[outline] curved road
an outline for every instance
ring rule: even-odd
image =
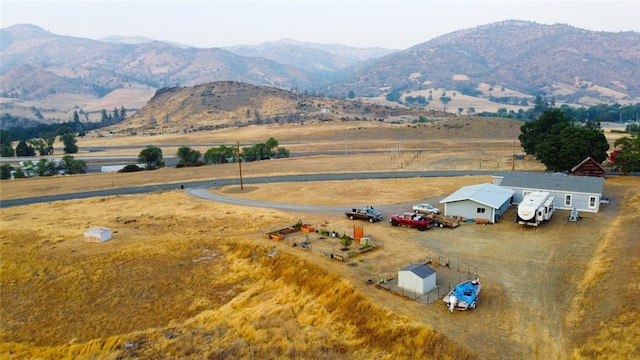
[[[304,210],[305,206],[253,201],[211,194],[205,190],[212,187],[238,184],[238,179],[218,179],[220,180],[200,181],[154,185],[136,187],[100,190],[85,192],[44,196],[29,198],[6,200],[0,202],[0,208],[56,201],[116,195],[139,194],[162,190],[185,189],[192,195],[217,201],[263,207],[286,209]],[[408,171],[404,172],[378,172],[356,173],[312,174],[247,178],[243,179],[243,184],[257,184],[262,183],[285,182],[324,181],[335,180],[376,179],[387,179],[421,177],[445,177],[479,175],[500,175],[508,172],[482,171]],[[308,211],[319,207],[309,207]],[[329,211],[337,209],[327,207]]]

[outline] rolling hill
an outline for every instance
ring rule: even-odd
[[[589,31],[561,24],[547,25],[510,20],[453,32],[400,51],[377,48],[357,48],[283,40],[251,46],[240,45],[227,48],[200,49],[155,41],[131,41],[115,38],[99,41],[52,34],[34,25],[17,25],[0,29],[0,112],[44,122],[70,121],[74,110],[82,110],[88,121],[98,121],[102,109],[127,108],[130,114],[143,107],[159,88],[194,86],[217,81],[230,81],[277,88],[331,98],[355,98],[384,100],[389,93],[399,93],[401,103],[408,97],[438,98],[448,96],[455,100],[467,97],[465,103],[474,106],[526,108],[536,95],[552,99],[556,104],[593,105],[600,103],[634,104],[640,101],[640,34],[635,32],[610,33]],[[431,101],[425,108],[453,112]],[[449,109],[457,109],[465,105],[452,103]]]

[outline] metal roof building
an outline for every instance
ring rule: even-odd
[[[398,274],[398,286],[404,289],[412,292],[416,294],[424,294],[436,287],[436,271],[424,264],[411,264],[401,269]]]
[[[548,192],[555,197],[554,207],[557,209],[593,212],[599,211],[599,207],[602,199],[603,187],[605,179],[601,177],[579,176],[574,176],[563,173],[543,172],[514,172],[504,174],[500,176],[494,176],[494,184],[513,190],[514,192],[513,202],[517,204],[521,202],[525,195],[535,191]]]
[[[499,222],[501,217],[511,204],[514,191],[489,183],[481,184],[463,187],[440,201],[444,206],[444,214],[450,216],[459,216],[469,219],[485,219],[492,223]]]

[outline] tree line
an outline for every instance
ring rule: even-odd
[[[64,154],[70,154],[77,153],[78,149],[76,145],[76,136],[82,137],[88,131],[116,124],[126,119],[126,109],[122,106],[121,109],[114,108],[113,112],[109,113],[103,108],[102,113],[101,121],[97,122],[80,122],[80,113],[85,114],[82,110],[78,111],[74,111],[72,120],[67,122],[54,124],[44,124],[40,123],[35,126],[12,126],[4,128],[5,124],[21,124],[23,119],[13,116],[9,114],[5,114],[0,117],[0,122],[4,126],[0,131],[0,157],[27,156],[35,156],[36,150],[41,156],[53,154],[53,144],[57,136],[64,145]],[[11,146],[15,140],[19,142],[15,149]]]
[[[269,159],[286,158],[290,156],[289,150],[283,147],[279,147],[279,142],[275,139],[271,137],[264,143],[258,143],[252,146],[240,149],[239,145],[235,147],[223,145],[208,149],[204,154],[187,146],[183,146],[179,147],[176,154],[178,158],[178,162],[176,167],[189,167],[200,166],[210,164],[219,164],[232,163],[240,161],[249,162]],[[138,157],[138,162],[143,165],[145,169],[156,169],[165,166],[161,147],[150,145],[141,151]],[[141,169],[130,166],[124,171],[136,171]]]
[[[557,108],[563,110],[566,116],[574,121],[584,123],[595,121],[601,122],[608,122],[627,123],[640,121],[640,103],[626,105],[616,104],[601,104],[588,107],[583,107],[577,108],[564,104]],[[546,99],[540,96],[536,96],[532,108],[526,110],[520,109],[517,111],[500,108],[495,112],[482,112],[476,113],[477,116],[484,117],[493,117],[510,118],[524,121],[537,119],[543,112],[549,109],[556,108],[555,103],[553,99]]]

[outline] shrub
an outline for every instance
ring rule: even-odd
[[[132,172],[142,171],[143,169],[134,164],[128,164],[130,165],[126,165],[125,167],[118,171],[119,172],[123,173]]]

